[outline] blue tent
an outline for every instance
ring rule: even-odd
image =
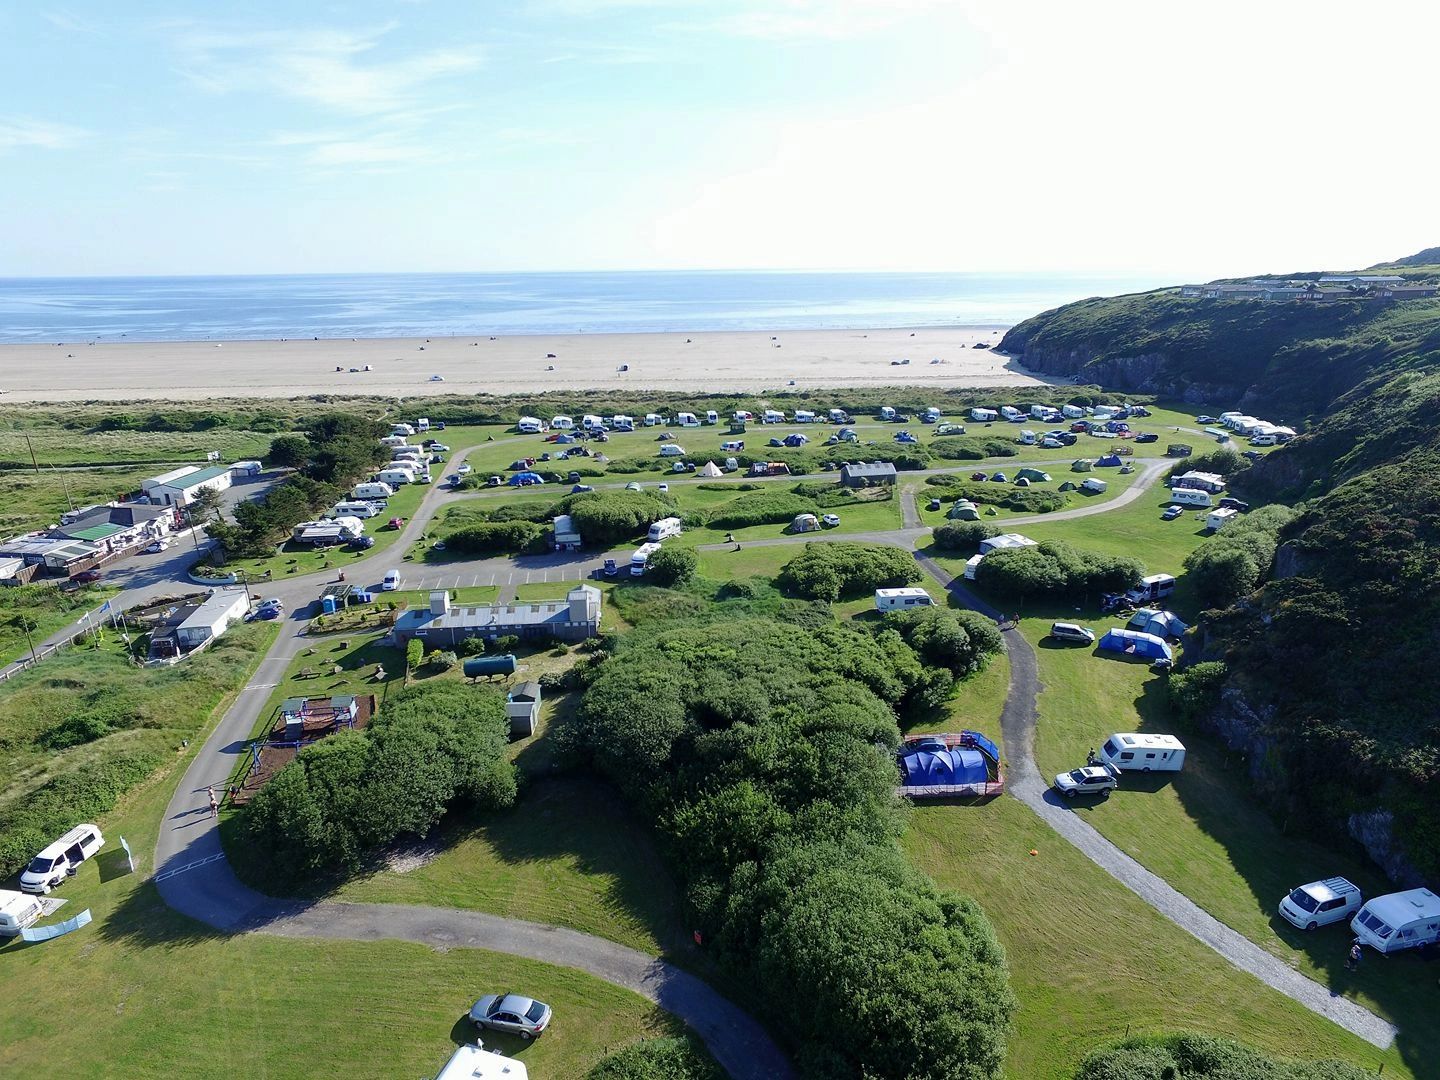
[[[530,471],[517,473],[510,478],[508,483],[512,486],[524,486],[540,484],[544,483],[543,479],[537,473]]]
[[[1161,638],[1152,634],[1112,627],[1098,642],[1098,648],[1144,658],[1172,660],[1173,656],[1170,646]]]
[[[1099,458],[1096,462],[1096,467],[1119,467],[1122,463],[1120,457],[1115,454],[1108,454]]]
[[[904,786],[943,786],[984,783],[989,779],[984,757],[979,750],[955,749],[915,750],[901,756]]]

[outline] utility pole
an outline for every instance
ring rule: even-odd
[[[18,616],[17,621],[24,634],[31,656],[33,662],[38,664],[38,659],[31,635],[30,619],[22,613]]]
[[[52,464],[52,470],[58,473],[62,479],[62,483],[67,502],[71,511],[75,511],[75,506],[71,497],[68,486],[68,479],[63,471]]]
[[[38,477],[40,471],[31,440],[27,433],[24,438],[32,460],[32,464]]]

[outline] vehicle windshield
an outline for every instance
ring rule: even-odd
[[[537,1001],[532,1003],[531,1007],[525,1013],[526,1018],[532,1022],[538,1022],[543,1018],[545,1011],[545,1006],[541,1003]]]
[[[1297,888],[1291,893],[1289,898],[1291,902],[1305,912],[1314,912],[1318,905],[1317,901],[1308,893],[1302,888]]]
[[[52,869],[56,860],[49,859],[41,857],[37,857],[32,860],[27,869],[32,873],[46,873]]]

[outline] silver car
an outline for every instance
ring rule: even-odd
[[[477,1001],[470,1011],[470,1020],[479,1027],[517,1035],[527,1040],[536,1038],[544,1032],[552,1018],[551,1006],[522,995],[515,994],[485,995]]]

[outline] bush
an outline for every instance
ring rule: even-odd
[[[743,495],[714,509],[708,516],[708,523],[712,528],[731,530],[766,524],[788,524],[799,514],[816,512],[818,508],[815,499],[781,491],[770,490]]]
[[[688,1038],[648,1038],[604,1058],[586,1074],[586,1080],[724,1080],[725,1074],[702,1049]]]
[[[1203,716],[1218,706],[1226,674],[1225,663],[1218,661],[1208,661],[1193,665],[1185,670],[1172,673],[1167,683],[1168,695],[1172,708],[1182,717],[1192,720]]]
[[[928,450],[936,457],[949,460],[983,460],[989,458],[1015,456],[1018,452],[1016,444],[1012,441],[997,437],[968,435],[964,436],[948,436],[936,439],[928,444]]]
[[[951,521],[934,528],[932,539],[935,546],[941,550],[972,554],[978,551],[981,541],[999,535],[1000,529],[982,521]]]
[[[1299,1061],[1273,1059],[1255,1049],[1222,1037],[1190,1033],[1133,1038],[1090,1053],[1075,1072],[1075,1080],[1364,1080],[1373,1074],[1343,1062],[1333,1060]]]
[[[694,576],[698,566],[698,557],[693,550],[672,546],[662,548],[651,555],[647,562],[647,574],[651,579],[653,584],[668,586],[682,583]]]
[[[562,512],[571,514],[575,527],[587,546],[606,548],[636,536],[654,522],[674,513],[674,500],[648,491],[635,492],[622,490],[581,493],[567,497],[561,503]]]
[[[1278,548],[1280,532],[1295,519],[1296,513],[1288,507],[1273,505],[1259,508],[1231,521],[1224,530],[1187,556],[1184,564],[1202,603],[1213,608],[1227,606],[1253,591],[1270,571]]]
[[[454,668],[459,662],[456,652],[437,650],[428,655],[427,666],[431,667],[440,672],[448,671]]]
[[[920,580],[922,575],[912,556],[903,550],[886,546],[839,542],[807,543],[803,552],[784,566],[776,580],[781,588],[807,598],[834,601],[845,595],[867,592],[878,588],[906,586]]]
[[[986,587],[1012,597],[1029,599],[1046,598],[1073,601],[1097,600],[1103,593],[1124,591],[1138,584],[1144,574],[1144,566],[1136,559],[1081,550],[1061,541],[1050,540],[1033,547],[1000,550],[990,553],[978,566],[977,581]]]
[[[424,650],[423,642],[418,638],[412,638],[407,642],[405,651],[406,667],[408,671],[415,671],[423,662]]]
[[[503,635],[494,639],[489,648],[490,652],[500,655],[512,653],[519,646],[520,638],[516,635]]]
[[[487,646],[485,639],[480,637],[469,637],[462,640],[457,647],[459,657],[467,658],[485,654]]]
[[[547,544],[548,527],[522,520],[487,522],[469,526],[451,533],[445,539],[447,551],[470,555],[504,553],[536,553],[537,545],[542,552]]]
[[[927,664],[946,669],[956,677],[965,678],[982,670],[992,657],[1003,650],[1003,640],[999,631],[991,620],[975,612],[932,606],[886,615],[885,624],[897,628],[905,641]]]
[[[973,481],[963,478],[943,475],[929,478],[926,482],[943,489],[955,499],[967,499],[975,503],[992,504],[1025,513],[1049,513],[1063,508],[1067,502],[1066,493],[1038,486],[1018,487],[1013,484]]]

